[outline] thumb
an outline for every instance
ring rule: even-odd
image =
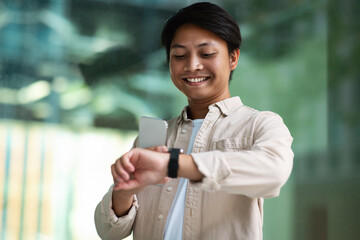
[[[165,184],[171,180],[171,178],[170,177],[166,177],[162,180],[161,180],[160,184]]]

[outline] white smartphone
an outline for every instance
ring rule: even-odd
[[[139,136],[138,147],[145,148],[157,146],[161,146],[166,144],[167,131],[168,125],[166,121],[162,119],[157,118],[145,117],[141,117],[139,123]]]

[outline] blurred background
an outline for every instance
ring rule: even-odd
[[[111,184],[110,166],[117,157],[129,150],[137,134],[138,118],[144,115],[168,119],[178,115],[187,102],[171,83],[164,51],[160,44],[160,34],[165,20],[178,9],[198,1],[158,0],[0,0],[0,240],[25,239],[99,239],[96,233],[93,218],[95,207]],[[212,0],[230,12],[239,23],[243,38],[239,63],[230,86],[232,95],[239,95],[245,104],[256,109],[274,111],[281,115],[294,137],[293,149],[295,153],[293,173],[278,198],[265,200],[264,240],[359,240],[360,192],[360,174],[359,75],[359,19],[360,5],[355,1],[297,0]]]

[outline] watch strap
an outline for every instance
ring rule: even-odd
[[[171,148],[169,149],[170,155],[170,157],[168,165],[168,177],[173,178],[177,178],[177,176],[179,165],[178,160],[179,162],[179,155],[182,151],[181,150],[183,149],[175,148]]]

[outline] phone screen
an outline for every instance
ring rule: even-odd
[[[168,125],[166,121],[162,119],[156,118],[146,117],[142,117],[140,118],[139,127],[139,142],[138,146],[142,148],[145,148],[157,146],[161,146],[166,144],[167,129]]]

